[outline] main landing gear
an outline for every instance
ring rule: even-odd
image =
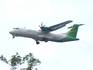
[[[48,42],[48,39],[47,38],[43,38],[42,41]]]
[[[37,35],[35,41],[36,39],[36,43],[37,45],[41,43],[38,41],[38,37]],[[48,41],[48,39],[44,37],[41,41],[49,42]]]
[[[37,45],[41,43],[37,40],[38,38],[38,37],[37,35],[35,41],[36,39],[36,43]]]

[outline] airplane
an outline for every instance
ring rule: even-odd
[[[76,38],[79,25],[80,26],[85,24],[75,24],[72,26],[71,26],[67,28],[71,28],[68,32],[64,33],[57,34],[51,33],[52,31],[56,30],[65,26],[69,23],[74,22],[71,20],[70,20],[63,22],[49,27],[45,27],[45,24],[44,26],[42,22],[40,27],[40,24],[39,26],[41,30],[34,30],[23,28],[18,28],[20,27],[15,28],[14,27],[12,31],[9,31],[9,33],[14,37],[12,38],[19,37],[25,37],[34,39],[36,42],[36,44],[40,44],[39,40],[40,41],[44,41],[46,42],[50,41],[57,42],[61,42],[76,41],[80,39]]]

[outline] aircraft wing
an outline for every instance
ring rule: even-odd
[[[69,20],[55,25],[49,27],[50,31],[53,31],[65,26],[67,26],[65,25],[69,23],[73,21],[71,20]]]

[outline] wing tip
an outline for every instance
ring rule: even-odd
[[[74,22],[72,20],[68,20],[70,22]]]

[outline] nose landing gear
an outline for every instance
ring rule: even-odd
[[[15,36],[12,37],[15,38]]]
[[[15,38],[15,35],[11,35],[14,37],[11,38]]]
[[[36,43],[37,45],[41,43],[37,41]]]

